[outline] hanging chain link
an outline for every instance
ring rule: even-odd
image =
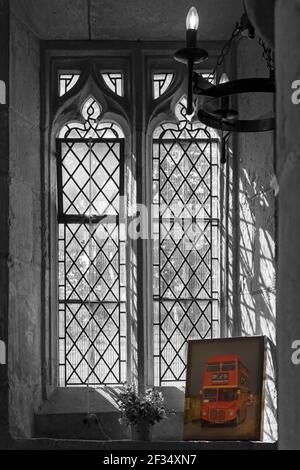
[[[263,52],[262,56],[266,62],[268,68],[271,73],[274,72],[275,67],[275,63],[274,54],[271,48],[266,45],[262,38],[259,38],[259,44],[263,50]]]
[[[229,53],[232,47],[232,45],[236,38],[240,35],[241,29],[242,29],[240,25],[237,25],[232,34],[229,40],[224,45],[218,58],[215,66],[212,72],[210,73],[209,78],[215,78],[217,70],[224,62],[226,57]]]
[[[241,27],[239,26],[237,26],[233,32],[230,38],[223,47],[216,63],[215,70],[215,71],[223,64],[226,57],[229,53],[231,49],[232,45],[234,41],[239,35],[241,31]]]
[[[229,40],[224,45],[218,58],[215,66],[213,70],[209,75],[209,79],[213,79],[216,78],[216,73],[218,69],[224,62],[226,57],[229,53],[232,47],[233,42],[238,38],[243,30],[242,26],[237,24],[237,25],[232,34]],[[274,54],[271,48],[266,45],[262,38],[258,38],[258,42],[263,51],[262,57],[266,62],[268,68],[271,74],[274,73],[275,67],[275,63]]]

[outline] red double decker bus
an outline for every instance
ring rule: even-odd
[[[201,421],[202,425],[211,424],[231,424],[237,426],[246,419],[248,406],[251,402],[251,393],[249,389],[249,371],[237,355],[224,355],[211,358],[206,362],[203,380],[203,386],[200,391],[201,399]]]

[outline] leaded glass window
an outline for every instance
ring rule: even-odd
[[[126,294],[125,290],[126,278],[125,241],[122,198],[124,185],[124,138],[122,130],[114,123],[105,123],[100,120],[101,107],[91,96],[84,104],[82,111],[83,122],[65,124],[57,140],[58,175],[59,271],[59,386],[118,384],[126,379]]]
[[[105,83],[109,89],[119,96],[124,96],[123,75],[121,72],[108,72],[106,73],[102,73],[102,77]]]
[[[154,385],[177,385],[184,382],[186,370],[186,344],[189,339],[211,338],[219,335],[219,195],[218,136],[198,122],[186,116],[186,99],[182,98],[177,105],[175,111],[177,121],[173,123],[164,123],[155,130],[153,137],[153,259],[154,293]]]
[[[160,72],[162,73],[154,73],[153,76],[153,95],[154,99],[156,99],[160,97],[167,91],[170,86],[172,82],[174,77],[174,73],[166,73]]]
[[[62,72],[64,73],[59,73],[59,96],[61,97],[71,90],[76,84],[78,81],[80,77],[80,73],[76,72]]]

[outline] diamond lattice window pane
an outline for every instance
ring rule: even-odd
[[[218,282],[219,276],[215,271],[218,267],[218,230],[217,221],[219,213],[218,206],[219,202],[218,163],[216,156],[217,141],[210,131],[200,124],[186,117],[186,100],[181,100],[176,109],[177,125],[164,123],[154,132],[153,159],[153,203],[159,206],[159,220],[156,216],[153,228],[153,249],[154,299],[156,307],[156,314],[154,320],[154,376],[156,385],[178,384],[185,379],[186,361],[186,347],[188,339],[194,339],[211,337],[216,330],[217,317],[213,318],[211,313],[213,305],[218,305],[219,286]]]
[[[121,148],[119,143],[80,143],[74,142],[67,145],[63,144],[62,149],[62,176],[63,192],[62,196],[64,213],[71,215],[87,215],[118,214],[119,210],[119,192],[120,170],[120,156]]]
[[[58,167],[62,213],[60,215],[58,248],[59,248],[59,377],[61,386],[75,386],[85,384],[93,386],[104,384],[118,384],[126,379],[126,289],[126,253],[124,235],[121,236],[118,216],[120,211],[121,165],[123,146],[120,139],[123,135],[117,125],[98,122],[102,108],[92,97],[83,104],[82,113],[86,120],[85,124],[68,123],[60,133],[60,167]]]

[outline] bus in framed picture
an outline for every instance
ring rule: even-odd
[[[184,440],[253,440],[258,441],[262,439],[263,422],[264,380],[266,340],[264,336],[252,337],[204,340],[195,340],[189,341],[186,386],[184,424]]]

